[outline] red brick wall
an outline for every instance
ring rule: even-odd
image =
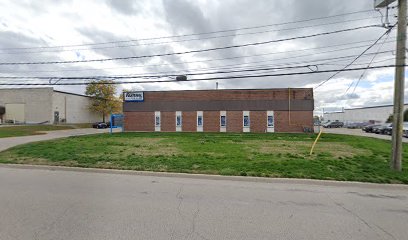
[[[266,132],[267,126],[267,111],[250,111],[250,131],[253,132],[262,133]]]
[[[275,121],[275,132],[303,132],[303,127],[308,127],[313,129],[313,111],[290,111],[291,122],[289,123],[289,111],[274,111]],[[125,112],[125,120],[124,122],[126,131],[154,131],[154,112]],[[219,132],[220,128],[220,111],[203,111],[203,128],[204,132]],[[262,133],[266,131],[267,125],[267,111],[250,111],[250,128],[251,132],[258,132]],[[242,132],[242,123],[243,111],[227,111],[227,132]],[[166,132],[172,132],[176,130],[175,121],[175,112],[161,112],[161,131]],[[196,132],[196,112],[190,112],[183,112],[182,121],[182,131],[187,132]]]
[[[220,130],[220,126],[219,122],[220,118],[220,112],[218,111],[203,111],[203,128],[204,132],[219,132]]]
[[[154,125],[154,112],[126,112],[125,115],[124,122],[124,126],[126,131],[153,131],[155,130]]]
[[[195,111],[187,111],[189,112],[183,111],[182,114],[182,131],[185,132],[196,132],[197,128],[196,124],[197,112]]]
[[[174,112],[161,112],[161,131],[168,132],[172,132],[176,131],[176,113]]]
[[[303,127],[308,127],[312,129],[313,131],[313,112],[311,111],[291,111],[290,114],[290,124],[289,121],[289,112],[287,111],[274,111],[275,123],[275,131],[278,132],[303,132]]]
[[[227,111],[227,126],[226,128],[227,132],[242,132],[243,128],[243,112],[241,111]]]

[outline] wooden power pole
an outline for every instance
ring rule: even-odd
[[[402,147],[403,125],[404,96],[405,67],[406,50],[406,46],[407,12],[407,0],[398,0],[398,31],[397,35],[396,58],[395,76],[394,91],[394,100],[393,119],[392,142],[392,156],[390,164],[392,169],[398,171],[402,171]]]

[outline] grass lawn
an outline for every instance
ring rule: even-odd
[[[323,134],[315,150],[315,154],[309,156],[310,147],[316,135],[298,134],[237,134],[215,133],[119,133],[111,135],[106,134],[72,137],[64,139],[22,145],[0,153],[0,163],[38,164],[139,170],[230,175],[274,177],[304,178],[389,183],[403,183],[408,184],[408,168],[401,172],[394,172],[389,169],[390,141],[371,138],[333,134]],[[404,159],[408,159],[408,150],[405,146]]]
[[[45,134],[41,132],[43,131],[64,130],[67,129],[82,128],[91,127],[91,124],[74,124],[72,125],[36,125],[4,126],[0,127],[0,138],[10,137],[23,136],[34,135]]]

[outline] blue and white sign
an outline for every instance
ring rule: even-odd
[[[113,128],[121,128],[123,132],[124,128],[124,115],[122,114],[111,114],[110,121],[110,133],[114,132],[113,131]]]
[[[124,94],[124,101],[127,102],[143,102],[144,100],[144,93],[142,92],[126,92],[122,93]]]

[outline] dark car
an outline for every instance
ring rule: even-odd
[[[384,124],[380,125],[376,127],[373,128],[373,132],[377,134],[386,134],[387,130],[388,132],[387,128],[391,127],[391,124]]]
[[[337,121],[333,122],[329,122],[325,124],[323,124],[323,127],[326,128],[339,128],[344,126],[344,123],[342,122]]]
[[[357,129],[362,128],[368,125],[368,123],[366,122],[349,122],[343,126],[350,129]]]
[[[98,122],[96,123],[95,123],[91,126],[94,128],[101,129],[108,128],[110,127],[110,123],[108,122],[109,123],[102,122]]]
[[[408,137],[408,122],[403,122],[403,135],[404,137]],[[385,134],[392,135],[392,123],[390,126],[386,128]]]
[[[374,129],[375,128],[380,126],[382,125],[376,124],[371,124],[373,125],[368,125],[362,128],[362,131],[364,131],[368,133],[373,133]]]
[[[389,125],[389,126],[384,129],[383,133],[387,135],[392,135],[392,124]]]

